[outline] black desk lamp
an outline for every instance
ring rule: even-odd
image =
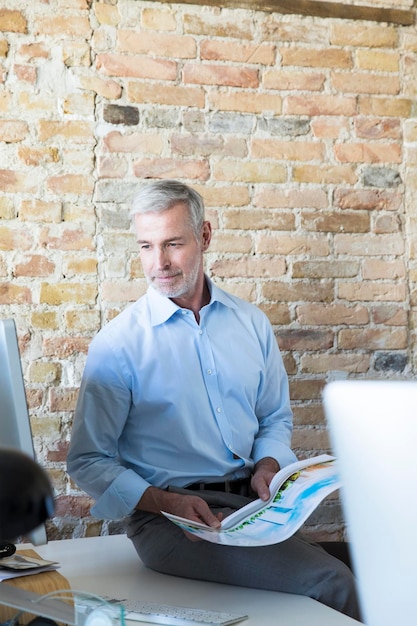
[[[53,491],[46,472],[31,458],[18,450],[12,449],[0,448],[0,552],[3,543],[15,539],[41,525],[53,512]]]
[[[15,449],[0,448],[0,556],[6,556],[8,547],[15,547],[8,540],[17,538],[42,524],[53,512],[53,492],[47,475],[41,467],[27,455]],[[68,603],[68,593],[71,597],[75,593],[67,590],[56,591],[42,596],[29,591],[0,583],[0,603],[18,610],[17,618],[22,610],[37,615],[27,626],[56,626],[63,623],[74,626],[121,626],[124,622],[124,609],[110,604],[97,596],[82,594],[81,599],[85,596],[92,598],[95,602],[90,606],[85,606],[78,612],[76,602]]]

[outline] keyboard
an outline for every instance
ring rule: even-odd
[[[196,626],[200,624],[207,626],[227,626],[238,622],[247,619],[248,616],[225,612],[163,604],[126,600],[121,600],[120,603],[125,609],[125,619],[135,621],[176,626]]]

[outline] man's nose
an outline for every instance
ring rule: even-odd
[[[165,268],[170,265],[169,255],[166,249],[162,247],[160,248],[156,248],[155,253],[155,262],[158,268]]]

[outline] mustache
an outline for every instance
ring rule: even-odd
[[[175,272],[165,272],[151,275],[153,279],[158,279],[171,278],[176,277],[181,275],[181,272],[177,271]]]

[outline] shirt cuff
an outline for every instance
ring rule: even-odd
[[[106,491],[100,496],[92,508],[91,513],[96,517],[102,519],[121,519],[132,513],[144,492],[150,485],[132,470],[126,470],[116,478]]]

